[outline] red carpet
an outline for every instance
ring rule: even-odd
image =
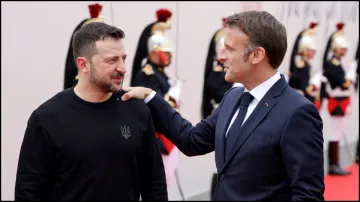
[[[325,192],[324,197],[326,201],[344,201],[346,200],[359,201],[359,166],[356,164],[346,168],[346,170],[348,170],[352,171],[352,174],[348,176],[325,176]]]

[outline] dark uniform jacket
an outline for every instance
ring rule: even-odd
[[[148,59],[146,63],[142,69],[135,74],[134,82],[134,86],[141,86],[145,87],[150,88],[163,97],[165,97],[171,86],[168,81],[168,77],[164,71],[165,67],[157,65]],[[163,154],[168,154],[173,150],[174,146],[167,138],[156,130],[156,134],[158,143],[159,144],[160,152]]]

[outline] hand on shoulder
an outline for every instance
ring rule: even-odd
[[[148,96],[150,95],[153,90],[149,88],[141,87],[123,87],[123,89],[125,92],[125,94],[120,98],[124,101],[126,101],[133,98],[138,99],[144,99]]]

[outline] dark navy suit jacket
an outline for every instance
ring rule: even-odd
[[[303,96],[289,87],[283,75],[265,95],[241,128],[237,130],[237,139],[233,143],[230,155],[225,158],[224,153],[225,132],[231,119],[237,108],[236,104],[244,91],[244,87],[234,87],[227,92],[219,106],[207,119],[203,120],[194,127],[191,123],[183,118],[160,96],[156,94],[148,104],[153,116],[155,126],[164,134],[187,156],[203,155],[215,150],[215,159],[219,178],[214,195],[214,200],[282,200],[286,201],[313,200],[324,200],[324,172],[322,120],[315,106]]]

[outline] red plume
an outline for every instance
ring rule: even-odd
[[[90,14],[90,17],[93,18],[97,18],[99,15],[102,9],[102,5],[95,3],[97,4],[92,4],[88,5],[89,10]]]
[[[166,22],[172,15],[171,11],[170,11],[166,9],[160,9],[156,11],[156,15],[158,23],[159,22]]]
[[[222,20],[223,23],[225,23],[227,19],[227,17],[223,17]]]
[[[343,30],[343,28],[345,24],[341,22],[339,22],[339,24],[338,22],[336,26],[338,31],[340,31],[342,28]]]
[[[309,28],[310,29],[314,28],[320,23],[315,22],[311,22]]]

